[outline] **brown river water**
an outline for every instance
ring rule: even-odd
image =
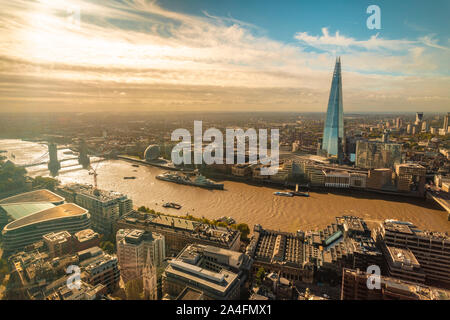
[[[293,232],[299,229],[306,231],[319,229],[333,222],[336,216],[345,215],[353,215],[361,217],[371,226],[385,219],[394,219],[412,222],[420,228],[435,231],[450,231],[450,223],[447,219],[447,213],[439,208],[436,204],[424,200],[384,195],[351,192],[342,190],[330,193],[311,192],[309,198],[299,197],[281,197],[272,195],[275,189],[250,185],[238,182],[224,181],[225,190],[210,190],[157,180],[156,176],[165,170],[140,164],[138,168],[132,166],[132,163],[121,160],[108,160],[93,164],[98,174],[98,185],[101,189],[118,191],[129,196],[136,206],[144,205],[160,212],[181,215],[188,213],[199,217],[203,216],[210,219],[231,215],[237,222],[247,223],[252,230],[254,224],[260,224],[265,228]],[[30,163],[46,151],[45,145],[17,140],[0,140],[0,150],[9,150],[8,155],[14,154],[16,163]],[[78,166],[64,167],[76,163],[77,160],[62,162],[62,168],[57,177],[63,184],[75,182],[93,184],[93,176]],[[33,176],[50,174],[45,165],[28,168],[29,174]],[[163,202],[174,202],[183,206],[180,210],[162,208]],[[58,151],[59,159],[75,157],[64,153],[67,149]],[[123,176],[137,176],[134,180],[124,180]]]

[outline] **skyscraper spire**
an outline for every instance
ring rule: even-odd
[[[341,61],[340,57],[337,57],[332,80],[327,111],[326,119],[324,127],[322,142],[322,149],[326,152],[328,156],[337,156],[340,161],[343,153],[342,144],[344,137],[343,112],[342,86],[341,67]]]

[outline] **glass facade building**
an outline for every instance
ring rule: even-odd
[[[329,99],[326,119],[324,127],[321,149],[329,156],[335,156],[339,159],[342,159],[343,148],[342,147],[342,142],[344,138],[343,105],[342,90],[341,63],[340,57],[338,57],[336,61],[335,67],[333,75]]]

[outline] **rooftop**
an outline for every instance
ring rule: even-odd
[[[52,203],[48,202],[44,202],[42,203],[12,203],[0,204],[0,208],[1,208],[11,217],[15,220],[20,219],[34,213],[55,207]]]
[[[227,292],[234,282],[238,280],[238,275],[223,268],[220,272],[214,272],[182,261],[177,259],[173,259],[165,270],[166,275],[170,276],[171,274],[178,278],[187,279],[191,283],[197,283],[204,288],[212,289],[212,290],[221,294]]]
[[[126,224],[125,228],[146,229],[146,226],[151,225],[157,225],[162,227],[161,230],[167,230],[172,229],[190,233],[192,237],[208,240],[220,243],[229,243],[234,241],[239,235],[239,231],[233,229],[211,225],[204,223],[183,218],[160,214],[145,213],[133,210],[122,217],[119,221],[123,222]]]
[[[75,238],[80,242],[91,240],[91,239],[99,237],[99,234],[95,232],[91,229],[84,229],[74,234],[74,238]]]
[[[67,231],[62,231],[58,232],[52,232],[48,234],[45,234],[43,237],[44,240],[52,242],[59,241],[57,242],[64,241],[69,238],[71,238],[71,236],[69,232]]]
[[[399,221],[384,221],[383,226],[386,231],[403,233],[406,234],[414,235],[418,237],[426,238],[435,240],[450,241],[450,237],[447,233],[417,229],[414,225]]]
[[[410,266],[420,267],[420,265],[413,253],[408,249],[397,248],[395,247],[387,246],[387,249],[389,253],[390,257],[394,263],[395,264]]]
[[[64,202],[65,200],[64,198],[46,189],[40,189],[38,190],[32,191],[20,194],[0,200],[0,204],[23,203],[41,203],[45,202],[56,203]]]
[[[61,188],[66,191],[70,191],[75,193],[84,195],[99,201],[105,202],[117,199],[126,199],[127,196],[115,191],[108,191],[104,190],[96,189],[91,185],[77,184],[68,184]]]
[[[203,298],[203,292],[199,290],[194,289],[189,287],[185,287],[182,292],[181,292],[177,298],[177,300],[202,300]]]
[[[4,230],[9,231],[29,225],[49,220],[62,218],[72,216],[77,216],[87,214],[88,212],[87,210],[76,205],[72,203],[67,203],[61,205],[55,206],[51,208],[40,211],[24,217],[14,221],[5,226]]]

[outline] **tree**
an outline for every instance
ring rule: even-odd
[[[150,209],[148,207],[142,206],[138,208],[138,211],[148,213],[150,212]]]
[[[115,251],[115,247],[114,243],[113,243],[109,241],[105,241],[100,243],[100,248],[109,254],[113,254]]]
[[[262,267],[260,267],[257,271],[255,277],[256,284],[259,285],[261,284],[265,276],[265,269]]]
[[[242,241],[246,241],[248,240],[248,236],[250,233],[250,229],[248,225],[244,223],[239,223],[236,228],[241,232],[241,239]]]
[[[32,185],[33,188],[40,188],[47,189],[53,191],[54,191],[59,182],[55,179],[47,177],[37,176],[39,177],[34,178]]]
[[[0,192],[10,191],[12,190],[21,188],[25,186],[26,179],[25,174],[26,176],[26,171],[24,168],[15,166],[12,162],[8,161],[0,165]]]

